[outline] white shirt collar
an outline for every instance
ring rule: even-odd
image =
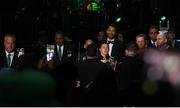
[[[14,55],[14,52],[9,53],[6,51],[5,50],[6,56],[8,59],[8,54],[12,54],[10,56],[10,66],[11,66]]]
[[[112,39],[107,38],[107,41],[114,41],[115,39],[114,38]]]
[[[14,55],[14,52],[9,53],[6,51],[5,50],[6,56],[9,54]]]
[[[157,46],[157,42],[155,40],[155,42],[151,40],[151,42],[153,45],[154,43],[156,47]]]

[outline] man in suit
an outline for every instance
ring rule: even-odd
[[[113,57],[117,60],[119,60],[123,55],[124,57],[124,52],[125,54],[124,49],[124,44],[120,41],[118,40],[116,34],[117,36],[117,29],[115,25],[114,24],[110,24],[110,26],[109,24],[106,31],[107,35],[101,42],[104,43],[104,42],[109,44],[109,56]]]
[[[55,80],[57,85],[56,87],[57,91],[56,95],[59,100],[64,101],[66,95],[69,88],[70,88],[76,77],[76,72],[74,68],[75,53],[74,49],[75,49],[73,45],[65,40],[64,35],[61,31],[57,31],[54,36],[55,46],[55,53],[53,61],[54,65],[53,68],[54,68],[51,73],[51,74]]]
[[[14,34],[6,34],[4,38],[4,49],[0,55],[1,62],[0,64],[0,68],[7,68],[20,69],[23,65],[23,54],[17,51],[15,47],[16,42],[16,38]]]
[[[150,38],[147,42],[148,49],[149,48],[156,48],[157,46],[156,38],[158,33],[158,27],[154,25],[152,26],[150,26],[148,33],[149,38]]]
[[[56,63],[59,64],[68,63],[68,62],[72,63],[74,60],[75,55],[74,57],[75,52],[74,54],[74,49],[73,45],[70,44],[66,42],[64,38],[64,34],[60,31],[57,31],[55,34],[55,51]]]
[[[170,48],[170,47],[167,42],[168,42],[167,33],[167,31],[159,31],[159,34],[157,36],[157,48],[160,50],[166,50]]]

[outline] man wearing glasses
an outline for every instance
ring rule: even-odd
[[[158,27],[154,25],[152,26],[150,26],[148,33],[149,39],[147,43],[148,47],[151,48],[156,48],[157,46],[156,37],[157,39],[158,31]]]

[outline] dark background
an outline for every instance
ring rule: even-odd
[[[86,38],[89,37],[95,38],[98,32],[105,29],[106,25],[110,23],[114,23],[117,17],[120,16],[122,17],[122,21],[116,24],[118,25],[119,31],[123,33],[125,37],[125,41],[127,42],[134,39],[135,35],[141,33],[147,33],[147,28],[152,24],[158,25],[159,20],[162,15],[167,16],[167,18],[170,22],[170,28],[176,29],[178,38],[180,22],[180,11],[179,0],[100,0],[104,5],[103,10],[99,12],[93,11],[94,12],[84,10],[85,4],[80,7],[78,0],[0,0],[0,32],[1,38],[6,33],[15,33],[17,37],[20,44],[30,44],[36,41],[41,40],[45,42],[53,42],[53,33],[59,29],[64,31],[65,35],[71,39],[75,42],[81,41]],[[86,0],[82,0],[83,4]],[[119,4],[119,7],[116,5]]]

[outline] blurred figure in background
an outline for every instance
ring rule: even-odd
[[[0,76],[0,90],[1,88],[0,95],[0,106],[10,106],[17,107],[24,106],[22,107],[43,106],[62,106],[62,104],[57,101],[54,96],[55,96],[55,84],[53,79],[47,74],[31,69],[29,70],[24,70],[16,73],[12,72],[4,74]]]
[[[81,52],[79,56],[78,54],[78,60],[76,61],[80,62],[83,61],[87,59],[86,53],[87,49],[88,46],[94,44],[94,41],[90,38],[89,38],[85,40],[83,48],[84,48],[84,51]]]
[[[122,33],[117,33],[117,39],[123,43],[124,43],[124,37]]]
[[[177,43],[176,42],[176,31],[171,30],[170,32],[169,30],[167,34],[168,42],[167,42],[169,46],[170,44],[170,47],[174,48],[178,47]]]
[[[104,31],[100,31],[98,34],[97,38],[97,42],[98,42],[102,41],[105,36],[105,32]]]

